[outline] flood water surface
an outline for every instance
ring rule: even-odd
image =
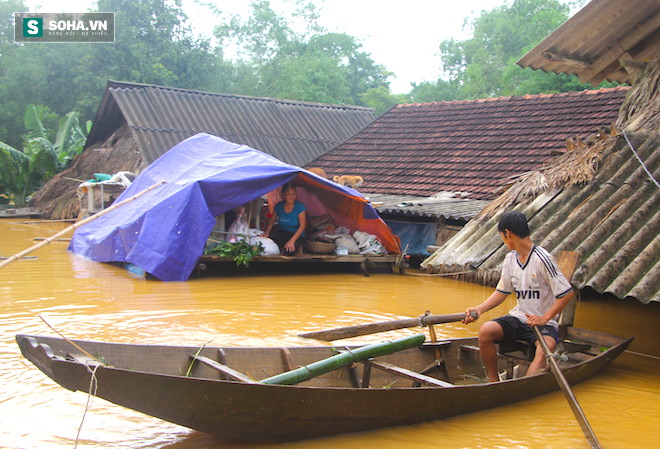
[[[54,242],[29,255],[37,258],[17,261],[0,269],[0,448],[66,448],[77,447],[210,449],[257,448],[367,448],[589,448],[561,392],[482,412],[411,426],[283,444],[268,444],[230,441],[171,424],[56,385],[21,355],[14,339],[17,333],[55,334],[43,320],[68,338],[137,343],[196,345],[274,346],[319,344],[297,336],[300,332],[416,316],[428,310],[435,314],[463,312],[467,306],[479,304],[490,294],[492,288],[410,272],[404,276],[377,272],[368,277],[346,270],[295,272],[295,267],[245,274],[201,277],[184,282],[164,282],[140,279],[119,267],[89,261],[66,252],[67,242]],[[573,389],[603,447],[632,449],[660,447],[657,425],[660,414],[660,351],[658,347],[660,305],[591,296],[579,302],[575,325],[636,339],[631,347],[603,373]],[[68,226],[61,223],[0,220],[0,256],[9,256],[35,244],[34,238],[47,237]],[[439,338],[475,336],[479,325],[449,324],[435,326]],[[354,338],[350,342],[375,342],[411,334],[415,329]],[[491,318],[506,313],[513,303],[512,299],[484,317]]]

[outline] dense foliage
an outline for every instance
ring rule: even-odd
[[[440,54],[443,77],[434,82],[416,84],[410,94],[414,102],[469,99],[582,90],[593,87],[582,83],[574,76],[537,71],[515,65],[518,60],[569,18],[569,2],[557,0],[510,0],[489,11],[484,11],[471,22],[472,37],[464,41],[446,40],[440,44]]]
[[[288,0],[286,13],[274,9],[269,1],[253,1],[248,17],[231,16],[214,9],[217,22],[213,39],[202,38],[194,34],[180,0],[98,0],[89,10],[115,12],[115,43],[47,44],[16,44],[13,39],[13,13],[30,10],[22,0],[0,0],[0,126],[0,135],[5,155],[0,164],[25,159],[37,143],[24,140],[24,112],[29,104],[41,104],[58,117],[77,110],[69,119],[86,121],[93,118],[108,80],[148,83],[190,89],[328,103],[372,106],[379,114],[399,103],[467,99],[494,96],[581,90],[587,87],[572,76],[550,74],[517,67],[514,62],[568,18],[567,0],[502,0],[502,5],[466,21],[472,31],[472,37],[464,41],[447,40],[439,44],[442,77],[436,81],[419,83],[408,94],[392,94],[389,83],[390,73],[366,52],[357,38],[344,33],[329,32],[318,24],[320,12],[313,0]],[[0,182],[5,188],[15,182],[4,165]],[[46,115],[41,118],[46,129],[58,128]],[[23,156],[11,151],[23,145]],[[28,191],[40,183],[29,182]]]
[[[86,140],[86,135],[81,128],[77,112],[69,112],[59,121],[57,129],[53,131],[47,128],[43,123],[58,118],[47,107],[41,106],[29,105],[24,115],[24,125],[27,132],[23,136],[23,142],[22,149],[17,149],[4,142],[0,142],[0,193],[5,195],[18,207],[23,207],[27,205],[29,195],[39,188],[44,183],[57,173],[67,168],[75,157],[81,153]]]

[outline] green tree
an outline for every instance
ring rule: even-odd
[[[441,43],[440,48],[443,71],[453,80],[460,82],[461,93],[464,98],[481,98],[502,95],[508,87],[504,82],[504,73],[516,70],[515,61],[568,19],[569,7],[558,0],[514,0],[490,11],[485,11],[472,22],[474,32],[472,38],[461,42],[450,40]]]
[[[86,138],[85,134],[80,126],[77,112],[68,112],[59,122],[57,128],[54,132],[46,127],[44,123],[53,121],[56,117],[48,108],[42,105],[29,105],[26,110],[24,117],[24,125],[27,132],[23,136],[23,149],[19,150],[4,142],[0,142],[0,193],[7,195],[16,207],[24,207],[28,202],[29,195],[38,189],[48,180],[58,172],[68,167],[72,160],[82,151]],[[87,126],[88,130],[91,126],[88,122]]]
[[[370,89],[361,95],[361,102],[366,106],[373,108],[376,114],[380,115],[397,105],[410,102],[410,97],[404,94],[392,94],[389,89],[383,86],[380,86]]]
[[[0,139],[12,146],[20,147],[23,125],[21,121],[22,113],[28,104],[46,104],[60,116],[71,110],[79,111],[83,120],[90,120],[94,115],[108,79],[156,84],[203,90],[213,90],[217,83],[230,68],[221,64],[221,53],[212,51],[209,40],[200,39],[194,35],[181,6],[181,0],[98,0],[98,6],[91,5],[89,9],[115,12],[116,42],[108,44],[86,43],[14,44],[13,39],[12,12],[28,10],[23,2],[12,0],[0,0],[0,14],[3,20],[0,34],[11,37],[0,44],[0,104],[4,105],[0,113]]]
[[[7,72],[23,62],[15,58],[20,46],[14,42],[14,33],[13,16],[15,12],[29,10],[24,2],[16,0],[5,0],[0,2],[0,103],[2,107],[0,111],[0,139],[8,142],[12,145],[20,145],[20,138],[22,126],[22,112],[27,104],[20,104],[21,97],[14,92],[15,84]]]
[[[215,35],[225,47],[235,46],[239,49],[237,58],[233,61],[242,78],[237,78],[232,91],[250,94],[310,101],[339,103],[362,104],[361,97],[367,90],[381,86],[388,88],[390,73],[374,62],[370,55],[361,50],[361,45],[356,38],[343,33],[330,33],[318,25],[318,13],[313,3],[299,3],[291,17],[306,25],[302,31],[295,31],[292,24],[273,9],[268,1],[252,2],[250,16],[246,21],[235,15],[216,28]]]
[[[456,79],[447,80],[439,79],[434,82],[423,82],[418,84],[414,83],[410,95],[412,102],[419,103],[437,101],[449,101],[461,99],[461,87],[460,82]]]
[[[483,11],[469,23],[473,33],[472,37],[463,41],[447,40],[440,43],[442,78],[435,83],[425,82],[414,86],[410,94],[413,101],[472,99],[489,97],[560,92],[590,88],[572,75],[549,73],[520,68],[515,62],[568,19],[570,10],[568,3],[557,0],[506,0],[503,5],[488,11]]]

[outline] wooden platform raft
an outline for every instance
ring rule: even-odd
[[[249,263],[350,263],[359,264],[360,269],[365,276],[370,276],[367,268],[368,264],[389,264],[393,273],[403,274],[403,269],[401,256],[396,254],[386,255],[344,255],[322,254],[307,254],[291,256],[279,255],[268,255],[256,256],[251,259]],[[234,262],[232,258],[213,255],[204,255],[199,260],[200,263],[213,263]]]

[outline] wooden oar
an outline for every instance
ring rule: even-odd
[[[423,315],[419,317],[373,323],[332,329],[299,334],[300,337],[317,339],[319,340],[330,341],[364,335],[411,327],[462,321],[466,315],[464,312],[444,315]],[[476,312],[473,312],[473,318],[477,319]]]
[[[153,189],[161,185],[166,183],[166,181],[161,181],[141,191],[136,194],[97,213],[72,225],[57,233],[43,240],[39,243],[8,258],[0,263],[0,268],[5,266],[37,249],[50,243],[68,232],[96,219],[105,214],[134,200]]]
[[[592,448],[596,449],[600,449],[601,446],[584,413],[572,391],[557,362],[546,343],[538,327],[533,325],[534,331],[545,354],[551,369],[573,412],[583,432]]]
[[[568,383],[560,369],[556,360],[550,351],[537,326],[532,326],[542,348],[545,354],[551,369],[571,408],[581,428],[592,448],[597,449],[601,448],[600,444],[576,398],[573,393]],[[571,282],[580,254],[579,252],[569,251],[560,251],[557,261],[559,268],[566,278]],[[570,303],[561,314],[564,318],[559,321],[565,321],[572,326],[575,307],[575,299],[572,299]],[[571,317],[564,317],[568,314]]]

